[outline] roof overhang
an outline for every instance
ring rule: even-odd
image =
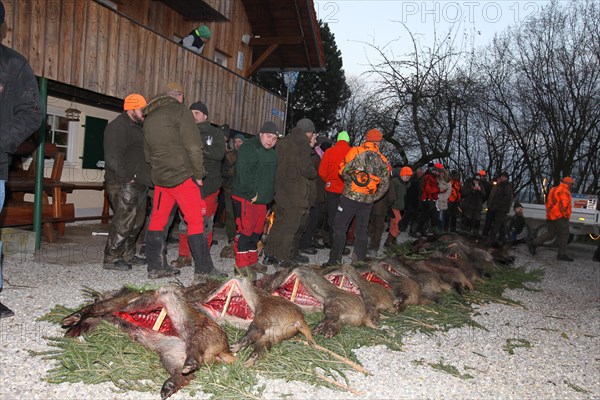
[[[183,16],[185,21],[199,21],[203,22],[222,21],[227,21],[228,19],[205,1],[201,0],[153,0],[155,1],[159,1],[176,12]]]
[[[252,31],[253,36],[248,44],[252,47],[252,64],[246,73],[247,77],[260,70],[298,70],[321,71],[325,69],[326,65],[323,47],[315,11],[313,0],[242,0]]]

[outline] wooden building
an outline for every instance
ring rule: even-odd
[[[5,0],[7,33],[3,43],[24,55],[29,60],[35,75],[48,81],[48,127],[47,140],[63,148],[67,155],[63,175],[65,181],[103,181],[103,172],[97,169],[97,161],[103,159],[101,147],[104,126],[121,111],[123,98],[130,93],[140,93],[148,99],[158,94],[167,82],[180,82],[185,88],[185,102],[189,104],[200,99],[208,106],[210,121],[216,125],[227,124],[235,131],[254,134],[264,121],[271,120],[283,127],[285,99],[258,86],[246,79],[258,70],[321,70],[326,67],[313,0]],[[200,24],[210,27],[212,35],[200,56],[177,43]],[[73,194],[77,216],[96,213],[100,205],[99,194],[90,192]],[[69,107],[81,110],[81,122],[66,121],[64,110]]]

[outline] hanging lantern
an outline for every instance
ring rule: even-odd
[[[69,108],[65,110],[66,117],[68,121],[80,121],[80,117],[81,111],[74,107],[74,98],[69,107]]]

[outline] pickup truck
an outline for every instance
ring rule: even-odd
[[[569,241],[572,241],[575,235],[588,235],[595,240],[600,239],[600,210],[598,210],[598,195],[576,194],[572,194],[572,214],[570,220],[570,230],[571,236]],[[547,230],[546,221],[546,210],[544,204],[540,204],[522,203],[524,216],[526,220],[526,226],[521,236],[522,239],[528,239],[532,233],[537,237],[543,234]]]

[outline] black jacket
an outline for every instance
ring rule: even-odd
[[[204,151],[204,188],[203,195],[211,195],[221,188],[222,184],[221,167],[222,161],[225,155],[226,149],[226,144],[224,135],[222,130],[211,125],[209,121],[205,121],[197,124],[200,133],[202,138]]]
[[[104,134],[105,176],[105,182],[112,184],[124,184],[133,180],[146,186],[151,186],[150,171],[150,165],[145,161],[144,146],[144,136],[142,126],[136,123],[128,116],[126,112],[122,112],[119,116],[109,123],[105,129]]]
[[[42,115],[39,103],[39,92],[34,74],[26,59],[19,53],[5,46],[0,44],[0,180],[7,180],[10,161],[10,156],[22,142],[40,127],[42,119]]]

